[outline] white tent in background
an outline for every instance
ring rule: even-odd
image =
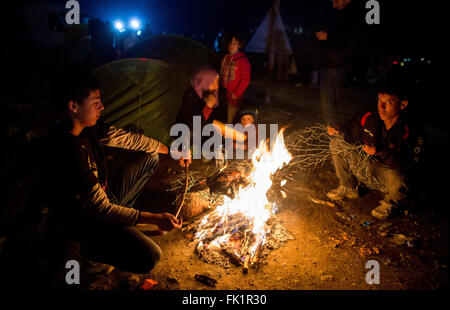
[[[269,11],[251,39],[247,45],[245,51],[247,52],[262,53],[266,53],[268,50],[267,46],[268,39],[270,32],[269,24],[270,19],[271,11]],[[286,44],[286,50],[292,53],[292,49],[286,33],[286,31],[279,12],[275,18],[274,29],[279,29],[282,31]]]
[[[273,69],[273,64],[275,56],[275,51],[280,51],[287,52],[292,55],[292,48],[287,35],[285,27],[279,12],[280,0],[275,0],[273,6],[269,11],[251,39],[247,45],[245,50],[246,52],[263,53],[269,53],[269,67]]]

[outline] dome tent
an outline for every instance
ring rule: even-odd
[[[92,72],[99,80],[102,86],[102,98],[105,108],[102,114],[105,122],[120,128],[133,125],[143,130],[144,134],[166,144],[170,143],[170,128],[175,122],[176,115],[180,109],[182,95],[190,85],[190,74],[182,70],[177,66],[169,62],[153,59],[144,59],[124,59],[111,62],[96,69]]]
[[[125,53],[125,58],[140,58],[142,57],[163,60],[169,62],[178,66],[189,73],[194,73],[195,70],[203,66],[209,66],[218,70],[220,66],[220,60],[216,53],[197,41],[182,36],[172,35],[158,35],[147,38],[133,46]]]
[[[218,69],[220,65],[219,57],[212,51],[197,41],[180,36],[172,35],[160,35],[150,37],[136,44],[126,52],[125,57],[131,57],[111,62],[93,70],[93,74],[98,78],[102,85],[102,99],[106,108],[102,113],[105,122],[120,128],[131,126],[142,129],[145,135],[156,139],[166,144],[170,143],[170,128],[175,123],[176,115],[181,108],[183,94],[190,86],[190,77],[197,69],[203,66],[208,66]]]

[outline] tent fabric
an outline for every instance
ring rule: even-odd
[[[124,55],[125,58],[138,58],[143,57],[162,60],[176,65],[191,74],[200,67],[205,66],[209,66],[219,70],[220,64],[220,60],[216,53],[197,41],[182,36],[172,35],[159,35],[147,38],[131,47]]]
[[[93,74],[98,78],[102,86],[102,98],[105,108],[102,114],[105,122],[120,128],[131,125],[143,129],[144,134],[166,144],[170,142],[170,128],[175,122],[176,115],[181,108],[182,94],[190,87],[190,75],[175,65],[164,61],[153,59],[122,59],[104,65],[94,70]]]
[[[267,53],[269,48],[265,46],[268,39],[270,32],[270,17],[272,8],[267,14],[247,45],[245,50],[246,52],[263,53]],[[273,30],[274,35],[282,35],[276,42],[282,42],[281,45],[277,43],[276,49],[279,50],[287,51],[292,55],[292,49],[280,14],[276,12]]]

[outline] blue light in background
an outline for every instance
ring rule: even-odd
[[[122,23],[120,20],[114,22],[114,27],[121,32],[125,30],[124,27],[123,21]]]
[[[132,18],[130,21],[130,25],[133,29],[138,30],[140,29],[140,23],[141,25],[140,21],[136,18]]]

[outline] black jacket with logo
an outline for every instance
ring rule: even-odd
[[[374,158],[380,162],[394,169],[405,170],[415,169],[423,166],[425,145],[425,136],[422,127],[416,122],[409,120],[403,113],[393,127],[387,130],[377,111],[370,111],[368,112],[360,113],[345,126],[344,132],[346,141],[356,144],[365,144],[376,147],[376,151]]]

